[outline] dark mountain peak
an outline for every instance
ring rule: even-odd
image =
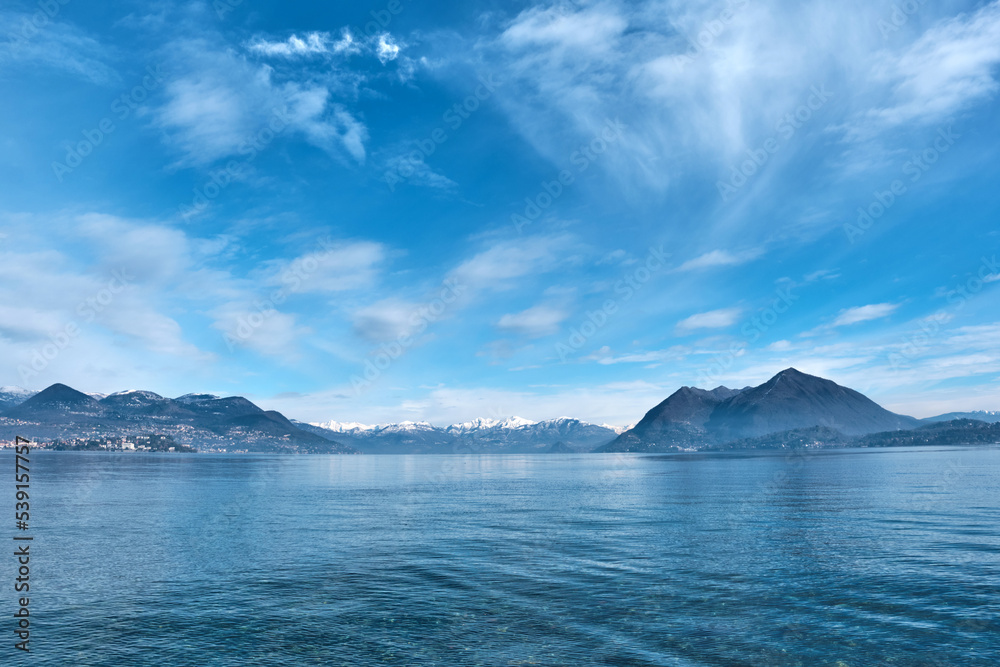
[[[673,393],[667,400],[671,399],[678,400],[682,398],[688,399],[694,397],[701,399],[708,397],[721,401],[731,397],[745,390],[733,389],[721,385],[713,389],[709,390],[691,386],[683,386]]]
[[[915,428],[918,420],[889,412],[862,394],[830,380],[804,373],[795,368],[786,368],[761,385],[737,390],[719,387],[710,391],[684,386],[648,412],[636,426],[599,451],[661,451],[743,441],[739,446],[755,447],[781,443],[805,442],[819,433],[837,432],[847,436]],[[766,440],[753,440],[772,434],[785,434]]]
[[[848,435],[853,435],[915,427],[917,420],[892,413],[857,391],[842,386],[833,381],[804,373],[794,368],[789,368],[782,371],[760,386],[743,391],[720,403],[705,425],[725,438],[740,438],[755,437],[781,431],[823,426],[837,429]]]
[[[188,406],[150,391],[138,390],[129,390],[115,393],[103,398],[100,402],[106,409],[122,417],[152,416],[167,417],[188,417],[195,414]]]
[[[99,402],[90,396],[61,383],[57,383],[50,386],[18,405],[5,411],[6,415],[17,417],[31,418],[53,413],[81,413],[96,414],[102,412],[102,407]]]
[[[731,389],[721,385],[713,389],[708,392],[714,397],[721,401],[729,398],[747,389],[748,388],[740,389]]]
[[[811,385],[828,384],[836,385],[833,381],[804,373],[792,367],[779,372],[761,386],[771,386],[782,385],[794,387],[802,387]]]
[[[98,402],[90,396],[61,383],[56,383],[43,390],[23,403],[21,407],[30,406],[37,407],[59,405],[97,406]]]
[[[231,396],[181,404],[185,408],[205,419],[217,422],[222,422],[228,419],[252,415],[258,415],[264,412],[263,410],[245,398],[237,396]]]

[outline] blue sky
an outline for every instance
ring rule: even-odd
[[[921,417],[957,409],[1000,409],[1000,355],[997,90],[1000,73],[1000,2],[660,2],[467,3],[367,2],[296,5],[260,2],[6,2],[0,20],[0,127],[0,383],[39,389],[59,381],[93,393],[143,387],[169,396],[196,391],[243,395],[302,420],[449,422],[514,414],[536,419],[568,415],[595,422],[630,423],[680,385],[756,385],[789,365],[862,390],[889,408]]]

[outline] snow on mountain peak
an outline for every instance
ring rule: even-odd
[[[129,396],[133,395],[137,397],[145,398],[155,400],[163,400],[163,397],[153,392],[145,390],[125,390],[110,394],[109,397],[124,396]]]
[[[478,418],[473,420],[448,426],[445,430],[464,433],[468,431],[485,429],[494,427],[498,423],[496,420],[488,418]]]
[[[184,404],[189,404],[200,403],[212,400],[218,400],[220,396],[212,394],[190,393],[173,399],[177,402]]]
[[[434,427],[429,422],[423,421],[418,422],[410,421],[402,421],[404,422],[380,425],[376,427],[379,431],[401,432],[434,430]]]
[[[504,420],[497,425],[501,428],[518,428],[524,426],[534,425],[536,422],[516,416],[512,416]]]
[[[329,421],[327,422],[312,422],[311,425],[326,429],[334,432],[345,433],[355,431],[367,431],[377,428],[376,426],[363,424],[358,422],[345,422]]]
[[[516,416],[512,416],[502,420],[487,418],[479,418],[466,422],[450,425],[445,430],[456,433],[466,433],[476,431],[495,429],[514,429],[536,424],[536,422]]]
[[[480,418],[439,428],[425,421],[407,421],[370,425],[357,422],[311,422],[311,425],[332,431],[345,434],[367,432],[374,434],[384,432],[391,433],[438,430],[458,436],[466,434],[483,433],[487,431],[510,431],[524,429],[531,427],[562,427],[576,425],[583,427],[595,426],[567,416],[537,422],[516,416],[512,416],[502,419]],[[614,426],[603,424],[599,426],[620,434],[632,426]]]

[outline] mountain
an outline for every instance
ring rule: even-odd
[[[96,398],[60,383],[36,393],[13,386],[0,389],[0,439],[23,435],[39,441],[109,439],[140,435],[159,435],[181,445],[204,450],[392,454],[619,452],[651,452],[680,450],[786,449],[822,446],[889,446],[997,442],[1000,438],[1000,412],[953,413],[920,421],[890,412],[858,392],[789,367],[758,387],[701,389],[683,386],[649,411],[637,424],[625,430],[564,417],[536,422],[515,416],[503,419],[481,418],[444,427],[413,421],[374,425],[353,422],[299,423],[275,411],[266,411],[244,397],[189,393],[173,399],[145,390],[127,390]]]
[[[860,393],[827,380],[789,368],[779,373],[760,386],[736,390],[720,387],[710,391],[684,386],[647,413],[636,426],[599,451],[659,451],[726,446],[744,441],[742,446],[755,448],[820,438],[833,439],[832,433],[837,433],[839,438],[915,428],[919,423],[916,419],[896,414],[886,410]],[[813,432],[808,429],[823,427],[830,430]],[[773,433],[785,435],[768,439]]]
[[[705,426],[714,410],[724,401],[743,391],[720,386],[710,391],[686,386],[679,389],[651,410],[631,429],[623,433],[599,451],[628,451],[632,452],[655,451],[672,448],[687,448],[713,438],[706,432]]]
[[[990,423],[995,423],[1000,422],[1000,411],[987,411],[980,410],[968,412],[953,412],[923,419],[922,422],[943,422],[963,419],[974,420]]]
[[[349,423],[327,422],[323,424],[309,424],[294,421],[295,426],[308,432],[345,443],[367,454],[436,454],[455,453],[457,444],[455,437],[425,422],[407,422],[371,426],[357,423]]]
[[[187,405],[188,404],[197,404],[220,399],[218,395],[207,394],[189,393],[174,399],[176,402]]]
[[[368,425],[355,422],[329,422],[306,424],[296,422],[296,427],[330,438],[336,438],[369,454],[472,453],[545,453],[555,442],[560,442],[571,451],[588,451],[615,438],[618,433],[611,427],[594,425],[566,417],[536,422],[515,416],[504,419],[481,418],[440,428],[425,422],[403,422],[394,424]]]
[[[916,419],[895,414],[885,409],[858,392],[839,385],[832,381],[803,373],[792,367],[779,373],[762,385],[742,392],[720,403],[710,417],[705,427],[722,439],[752,438],[770,433],[822,425],[835,429],[847,435],[861,435],[875,432],[914,428],[919,424]]]
[[[277,411],[261,411],[229,418],[214,429],[221,435],[232,437],[242,436],[247,439],[258,438],[262,435],[295,443],[298,450],[304,453],[361,453],[356,449],[344,444],[307,431],[301,430]]]
[[[718,451],[758,449],[794,449],[814,447],[850,446],[852,441],[850,437],[832,428],[825,426],[815,426],[807,428],[788,430],[757,437],[737,440],[720,445],[708,446],[703,449]]]
[[[561,417],[556,419],[541,421],[533,424],[520,426],[512,430],[507,438],[508,442],[520,440],[529,451],[545,451],[545,447],[560,442],[568,449],[574,451],[589,451],[614,439],[617,435],[615,430],[606,426],[592,424],[568,417]]]
[[[726,444],[706,447],[706,450],[791,449],[817,447],[860,447],[871,448],[892,447],[1000,444],[1000,422],[990,423],[978,420],[958,419],[944,422],[930,422],[909,430],[894,430],[851,437],[829,427],[821,426],[779,432],[757,437],[733,441]]]
[[[464,423],[450,425],[444,430],[455,435],[471,435],[501,431],[508,431],[522,427],[534,425],[536,422],[519,417],[514,416],[501,420],[497,420],[489,418],[480,418]]]
[[[28,421],[36,419],[67,418],[75,421],[90,420],[102,414],[104,409],[97,400],[88,395],[62,384],[56,383],[45,389],[12,408],[2,411],[4,416]]]
[[[928,423],[912,430],[877,433],[859,437],[850,443],[850,446],[861,447],[933,446],[956,445],[1000,444],[1000,422],[988,423],[980,420],[959,419],[942,422]]]
[[[173,400],[148,391],[133,390],[114,393],[99,400],[62,384],[55,384],[16,405],[0,410],[0,439],[9,439],[21,434],[37,441],[88,439],[97,436],[113,438],[143,434],[157,434],[170,437],[179,444],[203,449],[294,452],[360,453],[334,438],[326,438],[300,429],[279,413],[262,409],[243,397],[236,396],[223,398],[205,394],[191,394]]]
[[[138,416],[180,416],[189,417],[195,414],[185,406],[153,392],[138,390],[131,390],[114,393],[103,398],[99,402],[106,412],[126,419]]]
[[[575,451],[589,450],[614,438],[615,434],[610,429],[567,417],[536,422],[518,417],[510,417],[502,420],[479,419],[447,427],[446,431],[456,437],[466,451],[488,453],[545,453],[557,442],[562,442],[565,447]]]
[[[334,421],[330,421],[311,425],[330,431],[337,433],[351,433],[373,429],[377,427],[363,424],[356,422],[349,422],[343,423]]]
[[[32,391],[16,386],[2,386],[0,389],[0,410],[13,407],[22,403],[36,393]]]

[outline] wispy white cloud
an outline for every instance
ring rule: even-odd
[[[701,329],[716,329],[729,327],[738,322],[743,310],[737,307],[721,309],[696,314],[684,319],[677,324],[677,332],[680,334],[686,334]]]
[[[1000,86],[996,78],[997,67],[1000,62],[1000,2],[995,1],[970,14],[964,14],[943,21],[928,30],[918,39],[900,52],[883,52],[876,65],[874,74],[879,83],[890,86],[892,98],[888,105],[868,111],[852,130],[851,137],[862,139],[881,129],[908,123],[935,123],[971,105],[995,94]]]
[[[89,355],[100,372],[114,368],[115,362],[129,367],[136,362],[136,356],[127,362],[122,356],[134,355],[151,363],[155,358],[205,362],[212,356],[185,339],[185,332],[171,307],[174,285],[208,258],[203,252],[207,247],[154,222],[128,220],[97,214],[68,217],[47,217],[42,235],[24,228],[15,232],[21,252],[1,256],[3,269],[0,273],[0,303],[4,303],[0,336],[20,346],[10,358],[17,364],[29,363],[39,347],[61,339],[58,363],[44,364],[46,372],[83,365],[80,355]],[[70,255],[53,249],[34,251],[24,249],[49,244],[52,233],[74,247]],[[53,375],[41,373],[41,378],[52,380]]]
[[[373,289],[388,255],[387,248],[382,244],[369,241],[334,241],[325,239],[318,248],[289,260],[275,260],[267,262],[262,267],[261,276],[267,283],[286,289],[290,292],[305,293],[313,292],[334,293],[362,289]]]
[[[544,156],[559,165],[566,162],[574,147],[592,138],[608,118],[620,117],[627,129],[621,141],[601,159],[601,167],[616,175],[630,190],[639,187],[663,188],[684,175],[678,165],[691,165],[692,158],[705,165],[729,167],[752,142],[773,134],[776,121],[805,102],[813,87],[838,76],[830,67],[830,55],[836,53],[853,67],[869,56],[860,42],[845,40],[845,35],[859,35],[872,17],[828,2],[781,6],[738,0],[726,3],[645,2],[631,3],[605,0],[591,3],[553,3],[524,10],[511,20],[495,41],[479,40],[476,51],[486,65],[503,73],[510,93],[499,101],[519,132]]]
[[[26,63],[38,67],[65,72],[99,85],[110,85],[120,83],[121,77],[110,63],[114,58],[114,49],[103,43],[73,24],[49,18],[39,5],[37,11],[32,14],[0,11],[0,24],[4,25],[7,40],[0,42],[0,63],[6,67],[11,63]],[[46,19],[39,28],[38,15]]]
[[[582,11],[572,11],[566,6],[534,7],[521,13],[502,34],[500,39],[511,48],[516,49],[543,46],[552,48],[562,57],[588,55],[608,50],[628,26],[628,22],[621,14],[620,10],[612,3],[600,3]]]
[[[451,274],[460,284],[467,285],[475,289],[487,289],[500,290],[510,288],[513,280],[550,271],[563,262],[574,241],[570,235],[542,235],[500,242],[459,265]]]
[[[604,347],[588,357],[603,365],[626,363],[658,364],[670,361],[681,361],[691,352],[691,348],[684,346],[674,346],[664,350],[657,350],[613,355],[609,347]]]
[[[897,310],[900,304],[884,303],[879,303],[846,309],[840,312],[830,326],[835,327],[847,326],[862,322],[880,319],[887,317]]]
[[[421,151],[409,151],[404,153],[392,156],[385,160],[384,172],[397,175],[401,181],[413,185],[433,188],[446,191],[450,191],[457,188],[458,184],[446,176],[436,171],[426,162]]]
[[[426,305],[392,296],[357,309],[351,316],[354,332],[363,339],[373,343],[389,342],[412,332],[422,313],[426,311]]]
[[[496,324],[498,328],[509,331],[532,338],[537,338],[557,333],[562,322],[566,320],[569,314],[566,310],[545,305],[538,305],[521,312],[503,315]]]
[[[413,387],[404,400],[395,395],[381,395],[367,404],[359,405],[349,386],[292,398],[276,397],[257,401],[263,407],[280,410],[287,415],[305,421],[321,421],[354,415],[363,423],[397,422],[406,419],[428,421],[440,427],[480,417],[515,415],[534,420],[552,419],[564,415],[587,415],[586,421],[623,425],[637,422],[649,407],[659,402],[676,387],[642,381],[603,383],[581,388],[547,387],[506,389],[489,386],[455,387],[451,386]]]
[[[366,126],[341,103],[334,101],[331,85],[313,81],[278,81],[272,68],[252,63],[232,50],[219,48],[205,40],[177,42],[172,48],[181,65],[177,73],[165,85],[166,101],[155,113],[155,124],[165,132],[167,142],[182,154],[181,164],[206,164],[225,157],[251,154],[260,143],[260,134],[266,130],[273,136],[286,133],[303,136],[312,144],[335,155],[346,154],[358,162],[365,161],[368,134]]]
[[[806,284],[820,280],[833,280],[840,277],[840,272],[835,269],[821,269],[802,276]]]
[[[758,258],[763,255],[763,249],[753,249],[736,253],[725,250],[715,250],[711,251],[691,260],[685,262],[676,270],[681,271],[688,271],[723,266],[737,266],[751,261]]]

